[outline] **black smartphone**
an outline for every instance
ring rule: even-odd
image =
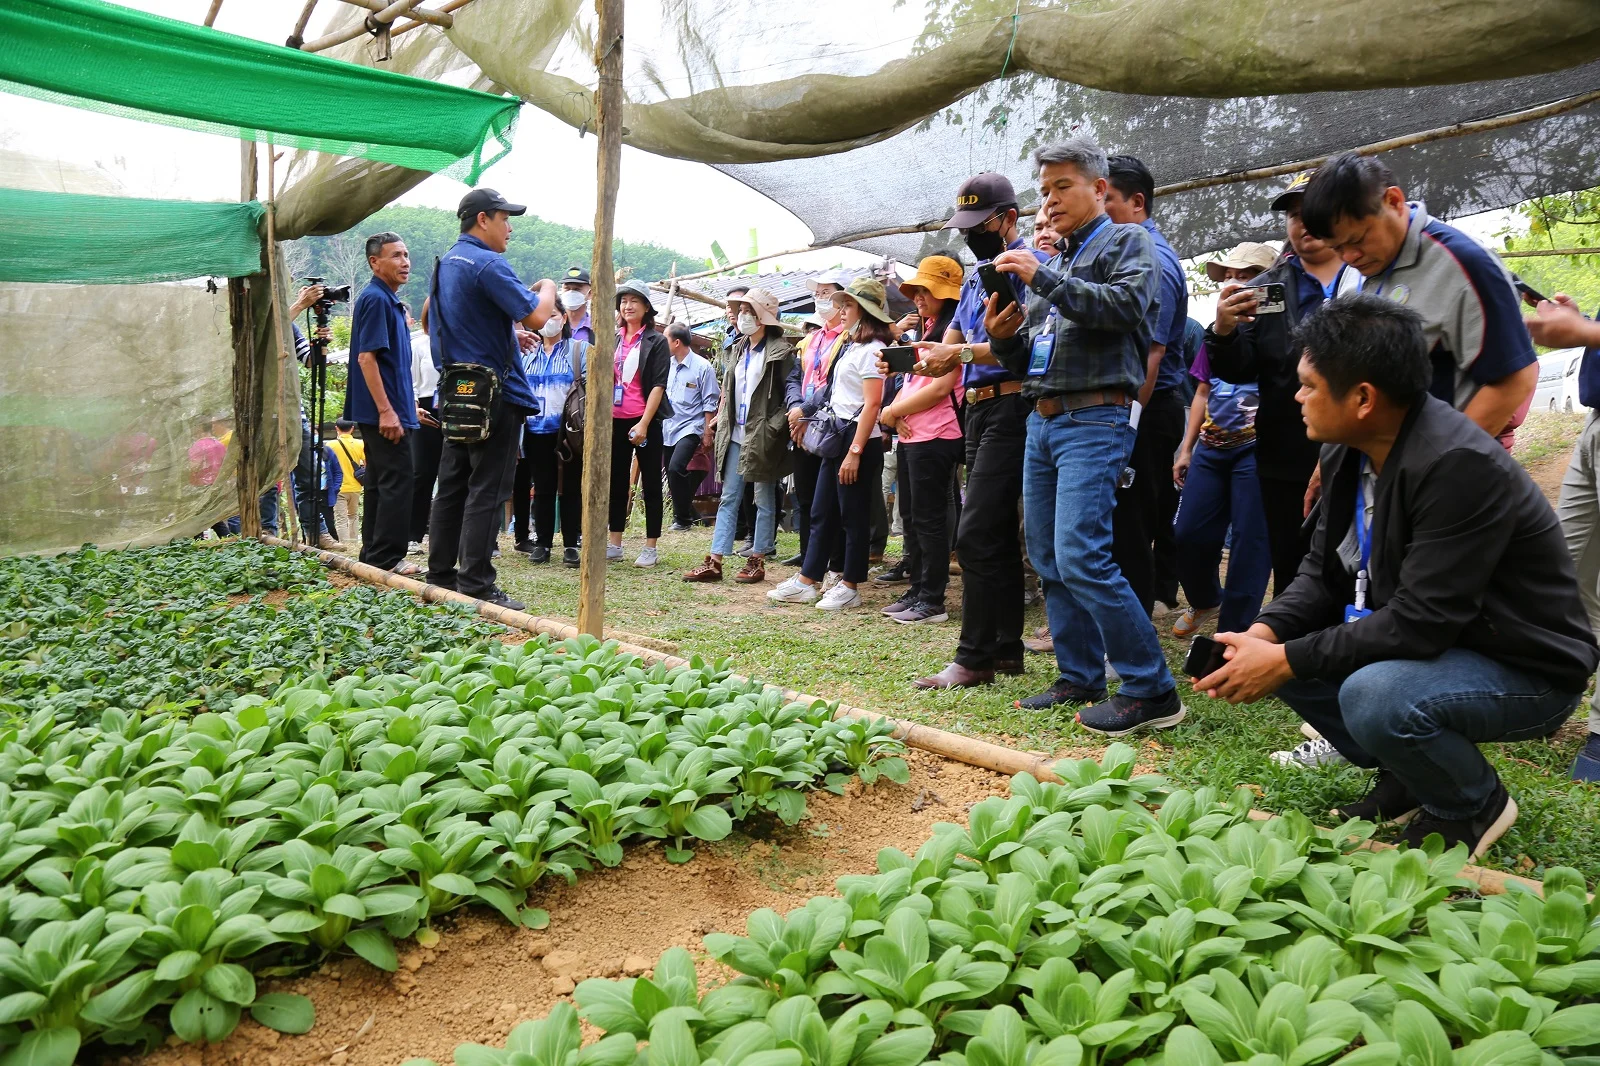
[[[991,296],[998,296],[997,310],[1002,311],[1016,302],[1015,293],[1008,276],[997,270],[991,262],[977,266],[978,273],[985,290]]]
[[[1267,283],[1245,287],[1261,290],[1254,313],[1258,315],[1263,314],[1282,313],[1286,308],[1285,286],[1280,283]]]
[[[1226,662],[1224,654],[1226,646],[1209,637],[1201,635],[1193,639],[1185,663],[1184,670],[1186,675],[1194,679],[1204,678],[1221,668]]]
[[[918,349],[909,345],[883,347],[880,353],[891,373],[898,374],[912,373],[915,365],[918,361]]]
[[[1519,277],[1513,275],[1514,285],[1522,300],[1530,306],[1536,308],[1542,302],[1548,300],[1545,296],[1533,288]]]

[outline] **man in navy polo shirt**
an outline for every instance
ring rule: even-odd
[[[996,673],[1023,674],[1023,564],[1017,517],[1021,497],[1028,405],[1022,400],[1022,380],[992,357],[984,324],[985,290],[977,270],[967,274],[954,317],[941,343],[917,341],[922,363],[918,373],[935,378],[954,371],[963,374],[967,478],[966,493],[956,534],[956,552],[963,571],[962,629],[954,661],[939,673],[913,682],[922,689],[960,688],[991,683]],[[959,230],[978,265],[986,265],[1007,250],[1027,248],[1018,231],[1018,199],[1010,180],[991,171],[969,178],[957,191],[956,210],[944,228]],[[1019,302],[1026,302],[1026,289],[1015,277],[1010,281]],[[1034,253],[1041,262],[1049,259],[1048,253]]]
[[[487,440],[472,444],[445,441],[430,526],[429,582],[517,610],[524,608],[498,588],[492,558],[501,502],[510,496],[519,441],[525,418],[537,412],[537,402],[523,369],[514,330],[517,323],[537,332],[557,307],[554,282],[542,279],[532,292],[522,284],[503,255],[512,232],[510,217],[525,214],[526,206],[507,202],[495,189],[471,189],[459,204],[460,237],[438,264],[429,308],[433,357],[440,370],[452,363],[473,363],[492,369],[499,375],[500,391]]]
[[[1151,220],[1156,183],[1144,162],[1131,155],[1114,155],[1110,157],[1105,210],[1114,223],[1139,225],[1150,234],[1161,270],[1158,306],[1147,322],[1150,335],[1146,380],[1138,395],[1142,408],[1129,464],[1134,472],[1134,483],[1117,491],[1118,502],[1113,516],[1113,556],[1147,614],[1158,600],[1169,608],[1177,602],[1178,580],[1173,524],[1179,498],[1171,474],[1174,456],[1183,440],[1185,428],[1184,396],[1186,372],[1183,355],[1187,315],[1187,283],[1180,259]]]
[[[365,497],[361,526],[360,561],[395,573],[414,574],[420,569],[406,560],[414,478],[410,433],[419,427],[419,411],[414,397],[411,371],[412,355],[407,314],[396,292],[410,278],[409,250],[398,233],[384,232],[366,238],[365,249],[373,276],[353,303],[349,352],[354,353],[347,389],[344,417],[361,425],[367,471],[362,487]]]

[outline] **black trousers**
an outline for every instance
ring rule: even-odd
[[[1310,478],[1309,471],[1303,479],[1295,480],[1257,475],[1272,559],[1274,596],[1281,596],[1294,579],[1309,548],[1309,536],[1302,535],[1305,492]]]
[[[406,435],[411,447],[414,476],[409,536],[411,541],[421,541],[428,531],[431,508],[440,465],[443,442],[442,430],[436,426],[423,425]],[[432,398],[418,399],[418,405],[431,414],[435,413]]]
[[[1176,389],[1157,391],[1142,412],[1129,464],[1134,470],[1134,483],[1126,489],[1119,488],[1113,519],[1112,557],[1148,616],[1156,596],[1156,566],[1154,544],[1163,508],[1163,484],[1171,486],[1174,456],[1182,441],[1184,430],[1183,405]],[[1176,598],[1176,582],[1173,578],[1172,600],[1164,600],[1171,604]],[[1169,555],[1163,565],[1176,568]],[[1169,519],[1166,542],[1172,544]]]
[[[958,438],[899,444],[900,463],[897,475],[905,547],[904,561],[910,576],[910,591],[923,603],[943,608],[948,583],[951,528],[949,524],[952,475],[964,453],[964,442]]]
[[[679,440],[671,448],[666,467],[675,523],[692,527],[698,518],[694,506],[694,492],[704,476],[701,472],[689,470],[688,465],[699,450],[703,439],[701,435],[690,435]]]
[[[430,520],[428,582],[481,598],[495,594],[497,574],[491,556],[500,522],[503,501],[509,498],[514,477],[518,445],[529,410],[503,401],[493,414],[491,436],[477,444],[444,443],[441,456],[438,493],[433,502]]]
[[[581,457],[570,463],[563,463],[557,455],[558,432],[535,434],[523,429],[522,458],[518,461],[513,486],[513,520],[516,544],[536,543],[553,551],[557,501],[559,495],[563,547],[578,547],[582,517],[581,494]]]
[[[874,491],[870,500],[871,508],[871,516],[869,550],[871,557],[881,557],[885,552],[890,532],[890,524],[883,482],[882,453],[880,448],[880,459],[872,487]]]
[[[408,546],[412,515],[414,480],[413,449],[408,438],[417,431],[411,429],[398,441],[392,442],[383,437],[377,425],[361,424],[367,471],[362,487],[364,495],[361,528],[362,544],[358,560],[387,571],[405,559]]]
[[[637,418],[612,418],[613,431],[609,510],[609,532],[622,533],[627,528],[631,471],[633,456],[638,455],[640,467],[640,485],[646,512],[646,540],[660,537],[663,508],[662,481],[662,436],[659,418],[651,421],[643,447],[636,447],[628,440],[628,434],[638,422]]]
[[[875,491],[881,496],[881,480],[883,457],[881,438],[873,436],[867,442],[860,456],[856,479],[849,485],[838,480],[838,473],[843,457],[821,461],[812,507],[811,521],[813,535],[801,571],[804,576],[819,583],[832,566],[832,546],[842,533],[845,546],[840,571],[846,581],[857,584],[867,579],[871,517],[870,494]]]
[[[1017,519],[1022,487],[1028,404],[1015,393],[968,406],[965,412],[967,481],[966,492],[955,547],[963,572],[962,629],[955,661],[971,670],[992,670],[996,662],[1022,662],[1023,592],[1022,556]]]

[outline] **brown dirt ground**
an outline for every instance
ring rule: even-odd
[[[1530,465],[1527,470],[1536,483],[1544,493],[1552,506],[1558,504],[1562,479],[1570,463],[1570,449],[1563,449]]]
[[[844,797],[820,791],[808,794],[810,816],[794,828],[753,826],[716,845],[702,845],[691,863],[670,865],[655,842],[630,847],[621,867],[581,874],[575,885],[547,884],[536,889],[529,902],[552,913],[550,928],[537,932],[512,926],[492,912],[476,909],[440,923],[441,940],[433,949],[401,944],[401,968],[391,976],[354,957],[333,960],[303,978],[260,982],[261,990],[307,993],[317,1006],[317,1024],[306,1036],[282,1036],[246,1018],[226,1043],[205,1049],[170,1044],[138,1059],[110,1058],[120,1066],[394,1066],[416,1055],[447,1063],[463,1040],[499,1045],[517,1022],[542,1015],[584,978],[644,972],[667,947],[682,946],[698,957],[704,988],[730,974],[702,952],[701,937],[711,931],[743,933],[746,915],[764,906],[787,912],[815,894],[832,893],[834,880],[843,874],[875,872],[875,853],[887,845],[914,852],[937,821],[964,821],[971,803],[1008,790],[1004,776],[918,752],[908,754],[912,781],[904,787],[883,783],[868,789],[853,781]]]

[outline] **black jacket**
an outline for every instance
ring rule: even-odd
[[[1350,527],[1359,489],[1361,454],[1340,445],[1322,449],[1323,509],[1310,550],[1290,588],[1267,604],[1258,618],[1286,642],[1287,659],[1297,678],[1340,680],[1364,665],[1385,659],[1429,659],[1458,646],[1547,680],[1559,690],[1581,692],[1600,657],[1578,590],[1575,569],[1555,514],[1534,481],[1491,435],[1443,401],[1428,396],[1409,413],[1378,478],[1374,498],[1369,606],[1373,614],[1346,625],[1343,608],[1353,602],[1354,582],[1336,552]]]
[[[1283,313],[1258,315],[1253,323],[1240,323],[1232,334],[1219,337],[1210,326],[1205,332],[1205,344],[1213,375],[1234,384],[1258,383],[1260,400],[1255,424],[1258,477],[1296,482],[1303,488],[1317,462],[1318,446],[1307,438],[1297,399],[1299,351],[1291,351],[1290,338],[1304,315],[1322,303],[1320,283],[1307,275],[1296,259],[1288,256],[1249,283],[1254,284],[1279,283],[1285,286],[1287,308]]]

